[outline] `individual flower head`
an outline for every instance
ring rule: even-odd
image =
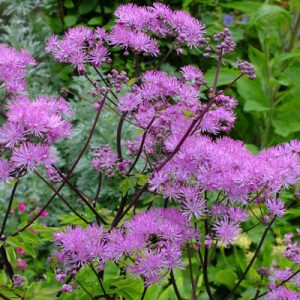
[[[40,144],[26,143],[20,146],[20,147],[13,150],[11,159],[15,168],[24,169],[28,170],[30,172],[34,172],[37,166],[41,165],[45,166],[49,166],[55,162],[55,158],[48,145],[44,144],[44,145]]]
[[[26,75],[26,65],[35,65],[36,63],[32,57],[27,51],[23,50],[18,51],[6,45],[0,44],[0,82],[2,82],[7,92],[12,93],[21,92],[25,90],[26,83],[25,79]]]
[[[225,216],[224,218],[218,221],[214,224],[214,230],[218,239],[223,243],[226,248],[229,244],[234,244],[238,237],[237,237],[240,232],[241,234],[241,230],[238,224],[232,222]]]
[[[119,46],[126,51],[130,49],[135,53],[140,54],[155,56],[156,57],[159,53],[159,48],[157,43],[155,39],[150,37],[146,33],[140,32],[132,31],[123,27],[124,26],[115,25],[112,30],[108,38],[111,45]]]
[[[277,216],[279,217],[284,215],[285,213],[285,209],[284,204],[280,199],[276,198],[271,198],[273,199],[268,199],[266,202],[266,206],[268,210],[273,216]]]

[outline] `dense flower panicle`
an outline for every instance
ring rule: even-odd
[[[145,284],[149,285],[161,279],[165,270],[181,267],[183,266],[181,258],[182,254],[181,249],[182,245],[190,240],[196,234],[191,228],[185,216],[178,210],[174,208],[170,208],[166,209],[160,208],[137,214],[130,220],[125,222],[123,227],[118,229],[113,229],[109,232],[102,227],[95,225],[90,225],[84,228],[78,226],[73,228],[67,227],[65,231],[58,232],[54,234],[54,241],[55,245],[58,249],[53,254],[64,267],[67,272],[76,272],[79,267],[94,261],[98,262],[101,269],[110,258],[116,261],[121,259],[122,255],[130,255],[135,257],[135,262],[127,266],[128,270],[135,276],[142,275],[145,279]],[[57,281],[61,281],[65,273],[58,271]]]
[[[104,40],[106,37],[105,31],[101,28],[97,29],[94,31],[88,28],[83,26],[78,27],[69,29],[60,41],[56,35],[51,36],[48,40],[46,48],[46,51],[50,53],[54,56],[56,60],[73,65],[79,72],[86,72],[86,63],[91,63],[93,66],[98,67],[105,62],[110,62],[108,57],[109,53],[105,46]]]
[[[4,86],[8,93],[13,93],[20,92],[25,90],[26,84],[26,65],[35,65],[36,63],[32,57],[27,51],[23,50],[19,51],[6,45],[0,44],[0,81]]]

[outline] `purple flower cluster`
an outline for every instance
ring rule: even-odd
[[[117,154],[113,152],[109,146],[110,145],[104,145],[103,147],[99,148],[92,148],[92,149],[94,156],[92,163],[93,167],[99,172],[103,172],[109,177],[116,175],[117,172],[124,173],[125,173],[128,168],[130,164],[130,161],[119,161],[118,156]]]
[[[75,274],[79,267],[97,261],[98,263],[98,268],[103,269],[105,262],[111,259],[116,261],[120,260],[123,256],[132,258],[126,268],[135,276],[142,276],[145,280],[145,285],[150,285],[161,280],[165,270],[169,270],[183,266],[181,257],[182,253],[181,249],[183,245],[196,235],[191,228],[185,216],[178,210],[174,208],[164,209],[155,209],[135,215],[132,220],[126,221],[121,229],[113,229],[109,232],[102,227],[94,225],[91,225],[86,228],[78,227],[73,228],[69,227],[64,231],[54,234],[55,245],[60,249],[55,251],[55,256],[61,264],[65,266],[65,271],[70,274]],[[63,281],[65,277],[65,273],[59,272],[56,277],[58,281]]]
[[[41,165],[50,166],[55,160],[54,154],[50,151],[50,146],[59,139],[69,137],[71,133],[71,126],[70,122],[64,119],[64,115],[71,115],[71,110],[66,101],[62,98],[57,99],[41,96],[35,101],[31,101],[26,97],[22,96],[12,100],[8,106],[7,117],[7,121],[0,129],[0,142],[2,149],[11,153],[10,160],[2,160],[1,176],[1,180],[5,181],[10,179],[10,174],[15,169],[26,170],[33,172],[37,165]]]
[[[151,6],[140,7],[134,4],[126,4],[119,6],[115,12],[116,20],[116,25],[113,27],[110,39],[111,44],[116,45],[120,45],[127,50],[129,48],[138,53],[149,54],[153,56],[158,55],[159,51],[157,42],[153,37],[153,35],[163,38],[167,37],[171,37],[175,38],[174,44],[178,47],[186,45],[190,47],[201,47],[208,42],[203,36],[204,32],[204,25],[198,20],[192,17],[189,13],[182,11],[173,11],[168,5],[156,2]]]
[[[105,62],[111,62],[108,56],[109,54],[104,42],[107,35],[104,29],[98,28],[94,31],[86,27],[80,26],[81,27],[72,28],[67,31],[64,36],[60,41],[56,35],[49,38],[48,43],[47,41],[46,51],[50,53],[54,56],[56,60],[73,65],[81,73],[86,72],[85,64],[90,64],[96,67],[102,66],[100,65]]]
[[[32,57],[27,51],[23,50],[19,51],[10,47],[6,45],[0,44],[0,88],[2,84],[8,93],[12,93],[23,92],[26,86],[26,65],[35,65],[36,63]]]
[[[155,36],[161,38],[172,37],[174,40],[174,45],[179,49],[178,54],[182,46],[186,45],[190,47],[201,47],[207,43],[207,39],[203,37],[204,31],[204,26],[200,21],[192,17],[189,13],[182,11],[174,11],[166,5],[157,2],[150,6],[145,6],[141,7],[130,3],[119,6],[115,12],[116,19],[116,23],[112,28],[110,32],[106,33],[102,28],[98,28],[94,31],[82,26],[69,29],[60,41],[56,35],[49,38],[46,49],[47,52],[52,53],[59,62],[64,62],[73,65],[80,72],[86,72],[85,64],[90,64],[98,68],[103,62],[110,62],[108,56],[109,52],[105,45],[106,41],[109,45],[118,46],[124,50],[124,54],[128,55],[130,50],[137,54],[156,56],[160,53],[158,42]]]

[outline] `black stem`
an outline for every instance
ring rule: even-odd
[[[0,248],[0,253],[2,257],[4,265],[6,269],[6,271],[11,280],[13,281],[13,279],[14,271],[12,266],[8,259],[6,251],[4,246],[2,245]]]
[[[178,289],[175,279],[172,268],[170,272],[170,277],[172,285],[173,285],[174,291],[178,300],[181,300],[181,296]]]
[[[215,300],[215,299],[211,291],[209,283],[208,274],[208,246],[207,248],[205,244],[204,253],[203,270],[204,283],[205,283],[206,290],[210,300]],[[209,230],[208,226],[208,222],[209,221],[205,220],[205,235],[207,235]]]
[[[127,115],[127,112],[124,112],[121,117],[118,125],[117,132],[117,136],[116,140],[117,148],[118,160],[121,161],[123,160],[122,153],[121,139],[122,133],[122,129],[124,121]]]
[[[143,148],[146,138],[147,134],[155,119],[155,117],[153,117],[143,134],[141,143],[137,154],[135,160],[130,167],[127,173],[127,175],[129,175],[131,171],[132,171],[139,159],[143,150]]]
[[[11,194],[8,206],[3,220],[1,229],[0,234],[0,238],[1,238],[5,230],[6,225],[8,218],[12,205],[14,198],[15,193],[19,183],[19,179],[17,178],[15,183],[14,184]]]
[[[75,210],[68,202],[59,192],[57,195],[70,210],[79,218],[87,224],[91,223],[88,221]],[[40,174],[39,174],[36,170],[35,173],[50,189],[55,192],[55,188]]]
[[[194,279],[192,265],[191,254],[191,250],[189,245],[187,243],[187,249],[189,264],[190,274],[192,286],[192,298],[193,300],[197,300],[196,291],[196,287]]]
[[[144,298],[146,294],[148,288],[149,287],[145,286],[140,300],[144,300]]]

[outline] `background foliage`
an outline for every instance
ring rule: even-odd
[[[228,62],[240,59],[249,60],[256,68],[257,79],[253,81],[241,79],[229,92],[239,100],[237,111],[237,123],[231,134],[234,138],[244,140],[250,150],[254,152],[262,148],[295,138],[300,139],[300,43],[299,39],[300,17],[300,4],[299,0],[281,1],[258,1],[172,0],[163,2],[175,8],[186,10],[206,24],[210,36],[229,26],[238,48]],[[89,99],[89,85],[69,66],[55,63],[51,57],[45,54],[44,47],[46,39],[53,33],[63,33],[67,28],[82,24],[92,27],[101,26],[108,29],[113,21],[112,13],[117,5],[131,1],[79,0],[0,0],[0,42],[9,44],[18,49],[27,48],[39,62],[38,67],[29,70],[29,90],[32,97],[41,94],[63,95],[74,107],[74,129],[72,141],[63,141],[55,147],[61,166],[68,168],[88,134],[92,109],[77,96],[77,93]],[[52,250],[51,237],[55,226],[62,226],[66,224],[80,224],[81,221],[71,214],[57,201],[49,209],[49,216],[41,220],[47,227],[36,224],[33,228],[39,235],[26,231],[17,238],[10,238],[8,252],[11,263],[16,266],[19,256],[30,266],[23,272],[27,279],[25,299],[53,299],[56,292],[60,289],[60,285],[53,280],[54,275],[53,270],[47,259]],[[256,244],[261,233],[258,229],[245,234],[239,245],[234,247],[234,251],[225,251],[216,264],[210,268],[210,281],[229,290],[237,277],[237,272],[244,269],[248,258],[251,254],[251,242]],[[17,224],[27,221],[36,207],[41,206],[49,194],[49,189],[33,175],[24,180],[17,194],[13,216],[10,220],[9,231],[15,231]],[[281,248],[283,234],[296,228],[300,215],[300,209],[291,209],[289,214],[278,223],[277,229],[272,232],[264,246],[260,265],[269,265]],[[114,290],[127,299],[138,299],[143,289],[141,281],[124,279],[112,263],[105,271],[105,286],[107,290]],[[200,57],[196,51],[190,51],[181,56],[171,55],[169,62],[162,67],[170,73],[178,72],[179,67],[188,64],[195,64],[204,71],[208,80],[213,80],[214,72],[214,63]],[[90,152],[80,163],[71,180],[89,195],[95,194],[98,176],[90,167]],[[115,129],[117,120],[111,112],[106,112],[106,122],[100,123],[91,145],[115,144]],[[130,189],[130,183],[110,181],[104,183],[100,196],[102,206],[114,209],[118,200],[122,195],[115,192],[121,183],[123,191]],[[145,299],[172,299],[173,292],[171,286],[165,283],[158,288],[154,287],[149,290]],[[243,285],[244,290],[239,299],[247,300],[252,297],[258,278],[254,267]],[[87,289],[95,293],[95,275],[88,269],[83,269],[78,278]],[[113,56],[113,65],[117,70],[128,69],[130,79],[134,73],[133,66],[116,52]],[[181,294],[187,299],[191,292],[191,287],[185,283],[188,270],[175,273]],[[236,76],[236,71],[223,67],[218,86],[229,84]],[[0,199],[0,220],[7,205],[8,194],[11,186],[1,190]],[[80,287],[72,296],[64,295],[62,299],[89,299]],[[76,196],[67,189],[63,189],[63,195],[83,210]],[[5,285],[8,281],[5,272],[0,270],[0,286]],[[17,210],[18,203],[24,202],[28,207],[23,214]],[[197,270],[197,262],[194,261],[194,271],[202,285],[202,276]],[[14,292],[3,289],[9,299],[17,298]],[[15,248],[21,247],[26,251],[25,255],[16,254]],[[149,5],[153,1],[132,1]],[[283,266],[288,263],[284,260],[279,262]],[[89,219],[89,213],[85,210],[84,215]],[[204,292],[201,299],[207,299]],[[127,134],[132,129],[128,125]],[[270,246],[275,241],[276,247]],[[287,193],[286,198],[293,197]],[[295,199],[295,205],[300,201]]]

